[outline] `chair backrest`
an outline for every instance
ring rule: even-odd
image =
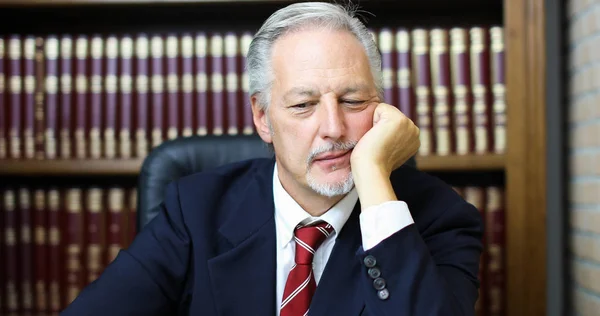
[[[221,136],[193,136],[174,139],[165,142],[151,151],[144,161],[140,173],[138,183],[137,228],[138,232],[157,215],[160,205],[163,201],[166,188],[169,183],[179,178],[195,173],[230,163],[252,158],[273,157],[272,153],[258,135],[225,135]],[[406,164],[416,167],[414,156]]]

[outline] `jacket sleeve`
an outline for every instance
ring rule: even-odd
[[[78,296],[60,315],[65,316],[148,315],[166,315],[175,310],[184,282],[188,266],[190,243],[188,232],[183,219],[178,197],[176,183],[172,183],[168,186],[164,202],[160,205],[160,213],[138,234],[128,249],[121,250],[113,262],[108,265],[99,278],[84,288]]]
[[[365,252],[361,246],[357,254],[363,268],[361,272],[366,308],[371,315],[405,315],[420,316],[441,315],[445,316],[460,315],[474,315],[474,306],[478,296],[479,282],[477,278],[482,247],[481,237],[483,232],[481,215],[471,204],[461,201],[442,212],[426,229],[426,233],[420,232],[415,224],[408,225]]]

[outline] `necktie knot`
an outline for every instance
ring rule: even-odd
[[[313,260],[314,254],[318,248],[333,231],[333,227],[329,224],[325,222],[322,222],[318,224],[310,226],[297,226],[294,233],[294,237],[296,244],[295,258],[296,264],[303,265],[311,265]]]

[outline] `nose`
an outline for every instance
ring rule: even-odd
[[[319,133],[321,138],[326,139],[338,140],[344,135],[345,129],[345,119],[343,111],[340,107],[337,98],[331,95],[327,95],[322,97],[321,103],[319,107],[319,114],[320,126]]]

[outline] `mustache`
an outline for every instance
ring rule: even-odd
[[[320,146],[316,148],[312,149],[308,156],[306,161],[307,165],[310,165],[318,155],[329,152],[336,151],[344,151],[353,149],[359,141],[348,141],[346,142],[341,142],[327,143]]]

